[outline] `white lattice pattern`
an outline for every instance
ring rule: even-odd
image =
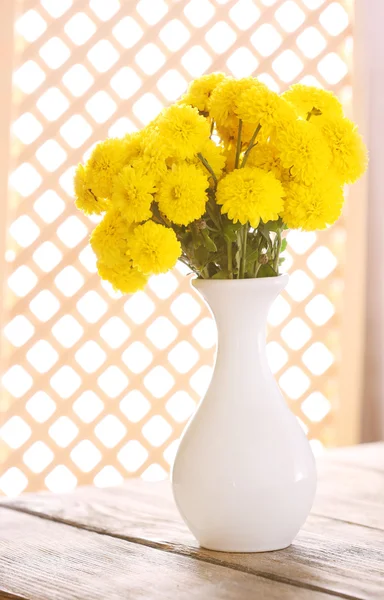
[[[216,338],[215,328],[207,311],[180,270],[152,279],[144,293],[122,298],[98,279],[87,236],[94,224],[74,210],[72,195],[73,165],[85,158],[98,140],[136,130],[184,92],[190,79],[212,70],[224,70],[238,77],[257,75],[277,92],[298,81],[332,88],[347,105],[351,102],[350,59],[352,40],[347,2],[324,0],[142,0],[135,2],[112,0],[26,0],[20,4],[16,25],[12,159],[9,236],[6,255],[8,274],[6,290],[3,365],[4,394],[0,404],[4,422],[0,452],[3,463],[0,491],[6,495],[46,488],[58,492],[80,484],[112,485],[133,474],[154,480],[166,476],[177,446],[177,439],[209,382]],[[287,290],[272,308],[268,349],[271,367],[316,450],[333,441],[332,418],[338,403],[339,338],[345,229],[342,223],[325,234],[290,234],[286,265],[292,274]]]

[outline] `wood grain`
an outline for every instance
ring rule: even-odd
[[[2,509],[0,513],[1,524],[0,545],[0,597],[6,598],[36,600],[78,600],[151,599],[197,599],[228,600],[266,598],[273,600],[329,600],[335,596],[316,591],[315,586],[306,589],[201,561],[147,547],[111,537],[90,532],[8,510]]]
[[[348,464],[342,465],[329,463],[319,468],[319,482],[315,500],[311,513],[331,518],[384,530],[384,473],[374,470],[369,470],[365,468],[357,468]]]
[[[319,481],[317,497],[312,514],[291,547],[280,552],[256,554],[230,554],[210,551],[200,548],[180,518],[173,502],[169,482],[147,483],[141,480],[128,480],[122,487],[106,489],[81,488],[70,494],[54,495],[47,493],[27,495],[5,503],[15,511],[25,512],[120,539],[209,563],[232,570],[322,591],[346,598],[373,599],[383,600],[384,594],[384,474],[379,467],[381,458],[384,454],[384,443],[331,452],[319,464]]]
[[[36,514],[48,516],[58,521],[71,524],[179,554],[201,559],[235,569],[244,569],[250,573],[297,582],[303,585],[314,585],[337,594],[354,595],[360,598],[384,598],[383,568],[384,562],[384,535],[382,531],[324,517],[310,516],[305,525],[290,548],[276,553],[248,554],[230,554],[210,551],[200,548],[180,518],[174,505],[169,484],[165,482],[154,484],[130,480],[123,487],[110,489],[81,488],[74,493],[60,496],[45,494],[33,496],[33,502],[29,502],[27,497],[17,503],[22,510],[31,510]]]
[[[376,470],[380,472],[384,472],[384,443],[366,443],[368,444],[363,444],[330,450],[327,451],[323,459],[320,459],[320,464],[332,462],[334,463],[358,467],[370,470]]]

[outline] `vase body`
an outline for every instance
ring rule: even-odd
[[[218,330],[218,348],[214,373],[208,391],[182,436],[172,471],[173,494],[180,513],[190,530],[202,546],[213,550],[232,552],[257,552],[281,549],[290,544],[304,522],[312,506],[316,485],[315,463],[309,443],[295,416],[290,412],[268,366],[265,347],[267,317],[270,305],[287,283],[288,275],[278,277],[248,280],[194,280],[192,285],[200,292],[213,312]]]

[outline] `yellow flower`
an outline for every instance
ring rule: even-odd
[[[196,166],[182,163],[173,166],[167,173],[160,183],[156,199],[157,199],[160,211],[172,222],[179,225],[186,225],[199,218],[204,214],[207,197],[206,191],[209,186],[207,177]]]
[[[144,130],[132,133],[126,134],[123,139],[124,145],[123,149],[124,153],[124,165],[130,164],[131,161],[139,156],[140,154],[144,138]]]
[[[193,81],[190,85],[186,94],[181,99],[182,104],[188,104],[196,108],[202,112],[208,112],[208,105],[210,97],[215,87],[225,79],[225,75],[221,73],[211,73],[203,76]]]
[[[77,208],[87,215],[98,214],[105,212],[108,208],[108,202],[103,198],[97,198],[93,192],[89,188],[86,170],[82,164],[79,164],[76,170],[75,176],[74,178],[75,204]]]
[[[355,124],[347,118],[335,118],[324,120],[321,124],[321,130],[331,152],[332,162],[333,167],[343,183],[353,183],[359,179],[366,170],[368,161],[367,150]]]
[[[174,105],[164,111],[161,117],[158,121],[158,134],[169,151],[169,154],[181,160],[191,158],[200,151],[202,147],[210,135],[210,128],[207,119],[199,114],[197,110],[190,106]]]
[[[225,78],[220,84],[216,86],[211,95],[209,102],[209,113],[215,122],[219,132],[223,131],[227,135],[233,137],[237,137],[237,130],[239,122],[239,118],[236,113],[237,109],[237,102],[241,93],[248,89],[258,85],[258,82],[252,78],[248,78],[237,80],[230,78]],[[251,136],[254,129],[252,128]]]
[[[131,161],[132,167],[143,175],[150,178],[155,185],[167,172],[167,166],[165,157],[161,147],[154,144],[151,144],[144,149],[139,157]]]
[[[321,112],[321,115],[314,115],[310,118],[316,120],[321,116],[326,117],[343,117],[343,111],[341,103],[333,93],[316,87],[299,84],[293,84],[281,97],[295,106],[300,116],[306,119],[308,114],[314,108]]]
[[[167,169],[166,161],[170,154],[163,139],[159,134],[157,124],[159,117],[157,117],[152,121],[140,132],[139,137],[130,144],[131,148],[136,143],[136,151],[132,153],[130,159],[127,163],[131,166],[140,171],[145,175],[149,175],[155,183],[164,175]],[[137,134],[133,134],[135,137]]]
[[[125,163],[126,157],[126,142],[122,139],[109,139],[98,144],[94,149],[86,165],[87,179],[91,190],[97,197],[104,198],[109,197],[112,191],[112,184],[114,176],[118,173]]]
[[[99,274],[102,279],[110,282],[115,290],[125,293],[132,294],[144,288],[148,280],[148,277],[137,269],[133,264],[131,260],[127,259],[125,263],[121,264],[117,269],[106,265],[99,261],[97,263],[97,269]]]
[[[155,192],[154,181],[151,175],[147,175],[143,172],[130,166],[125,166],[115,179],[111,201],[114,207],[120,210],[128,222],[140,222],[149,219],[152,214],[150,209],[153,198],[152,194]]]
[[[201,154],[206,160],[209,164],[216,176],[219,177],[221,173],[224,168],[226,160],[223,153],[223,149],[219,146],[212,140],[207,140],[201,150]],[[196,158],[194,162],[199,169],[203,172],[203,174],[209,177],[209,172],[199,158]]]
[[[257,81],[257,84],[245,89],[239,96],[236,103],[236,115],[245,123],[253,124],[254,129],[259,123],[262,127],[262,132],[265,136],[265,129],[269,133],[273,127],[284,125],[286,121],[292,121],[296,119],[296,115],[293,107],[283,100],[279,95],[272,91],[263,83]]]
[[[342,187],[338,181],[331,173],[327,173],[327,178],[311,186],[307,186],[293,182],[288,184],[285,188],[286,192],[286,196],[282,216],[284,223],[291,229],[301,229],[307,231],[311,231],[323,229],[337,221],[341,214],[343,203],[343,192]]]
[[[221,213],[228,214],[229,219],[235,222],[239,222],[243,224],[249,222],[252,227],[257,227],[260,221],[276,220],[283,208],[283,200],[284,192],[282,184],[271,172],[267,172],[255,167],[246,167],[241,169],[237,169],[227,175],[219,181],[217,192],[216,200],[218,204],[222,205]]]
[[[164,273],[173,268],[181,254],[181,246],[173,230],[169,228],[151,221],[150,221],[136,227],[129,241],[129,254],[135,265],[141,272],[157,274]]]
[[[285,125],[287,126],[277,129],[273,137],[273,141],[278,151],[281,163],[284,168],[289,169],[291,176],[298,181],[308,185],[324,176],[330,163],[331,155],[326,141],[317,127],[306,121],[302,120],[298,120]]]
[[[113,268],[117,267],[121,264],[127,261],[126,255],[128,247],[128,239],[131,234],[133,229],[122,216],[118,210],[111,209],[105,215],[102,221],[94,229],[90,237],[90,244],[99,261],[109,267]]]
[[[289,181],[289,171],[282,166],[278,152],[275,146],[270,142],[268,143],[258,143],[249,153],[246,165],[250,167],[258,167],[266,171],[271,171],[275,176],[275,177],[281,181]]]

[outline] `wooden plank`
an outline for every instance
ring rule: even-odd
[[[319,460],[320,465],[331,462],[339,464],[345,464],[350,466],[354,466],[366,469],[384,472],[384,442],[376,443],[363,444],[330,450],[327,451],[324,457]]]
[[[318,471],[319,481],[314,504],[311,513],[335,519],[384,530],[384,473],[377,470],[351,466],[347,464],[340,464],[329,461],[320,464]]]
[[[312,514],[323,516],[370,527],[384,529],[384,467],[382,472],[380,467],[384,454],[384,442],[334,450],[327,453],[318,463],[318,486]],[[158,484],[146,483],[139,480],[127,480],[123,486],[105,490],[87,487],[79,488],[72,494],[53,495],[49,493],[27,494],[13,500],[4,500],[4,504],[56,517],[64,515],[64,519],[77,519],[88,518],[88,502],[92,504],[91,512],[95,512],[101,528],[113,527],[116,519],[120,522],[127,519],[127,526],[133,537],[138,534],[144,538],[152,535],[153,523],[149,523],[149,531],[144,528],[136,531],[136,520],[143,513],[151,518],[156,510],[156,518],[161,520],[155,525],[155,535],[159,534],[163,522],[170,518],[174,523],[176,518],[183,532],[184,528],[175,510],[166,484]],[[168,531],[164,526],[164,535]]]
[[[279,577],[305,585],[315,585],[336,594],[367,599],[384,597],[383,567],[384,563],[383,531],[322,517],[311,516],[291,547],[277,553],[247,554],[228,554],[201,549],[178,515],[172,499],[169,483],[147,483],[141,480],[129,480],[123,487],[110,489],[81,488],[72,494],[56,495],[44,494],[27,496],[12,503],[23,510],[30,510],[57,520],[133,541],[138,541],[157,548],[204,560],[213,561],[217,564],[272,578]]]
[[[238,571],[202,561],[132,543],[119,539],[52,522],[3,508],[0,512],[0,597],[34,600],[110,600],[125,598],[132,600],[141,598],[172,599],[218,599],[222,600],[251,599],[263,597],[273,600],[328,600],[335,597],[317,590],[315,586],[304,588]]]

